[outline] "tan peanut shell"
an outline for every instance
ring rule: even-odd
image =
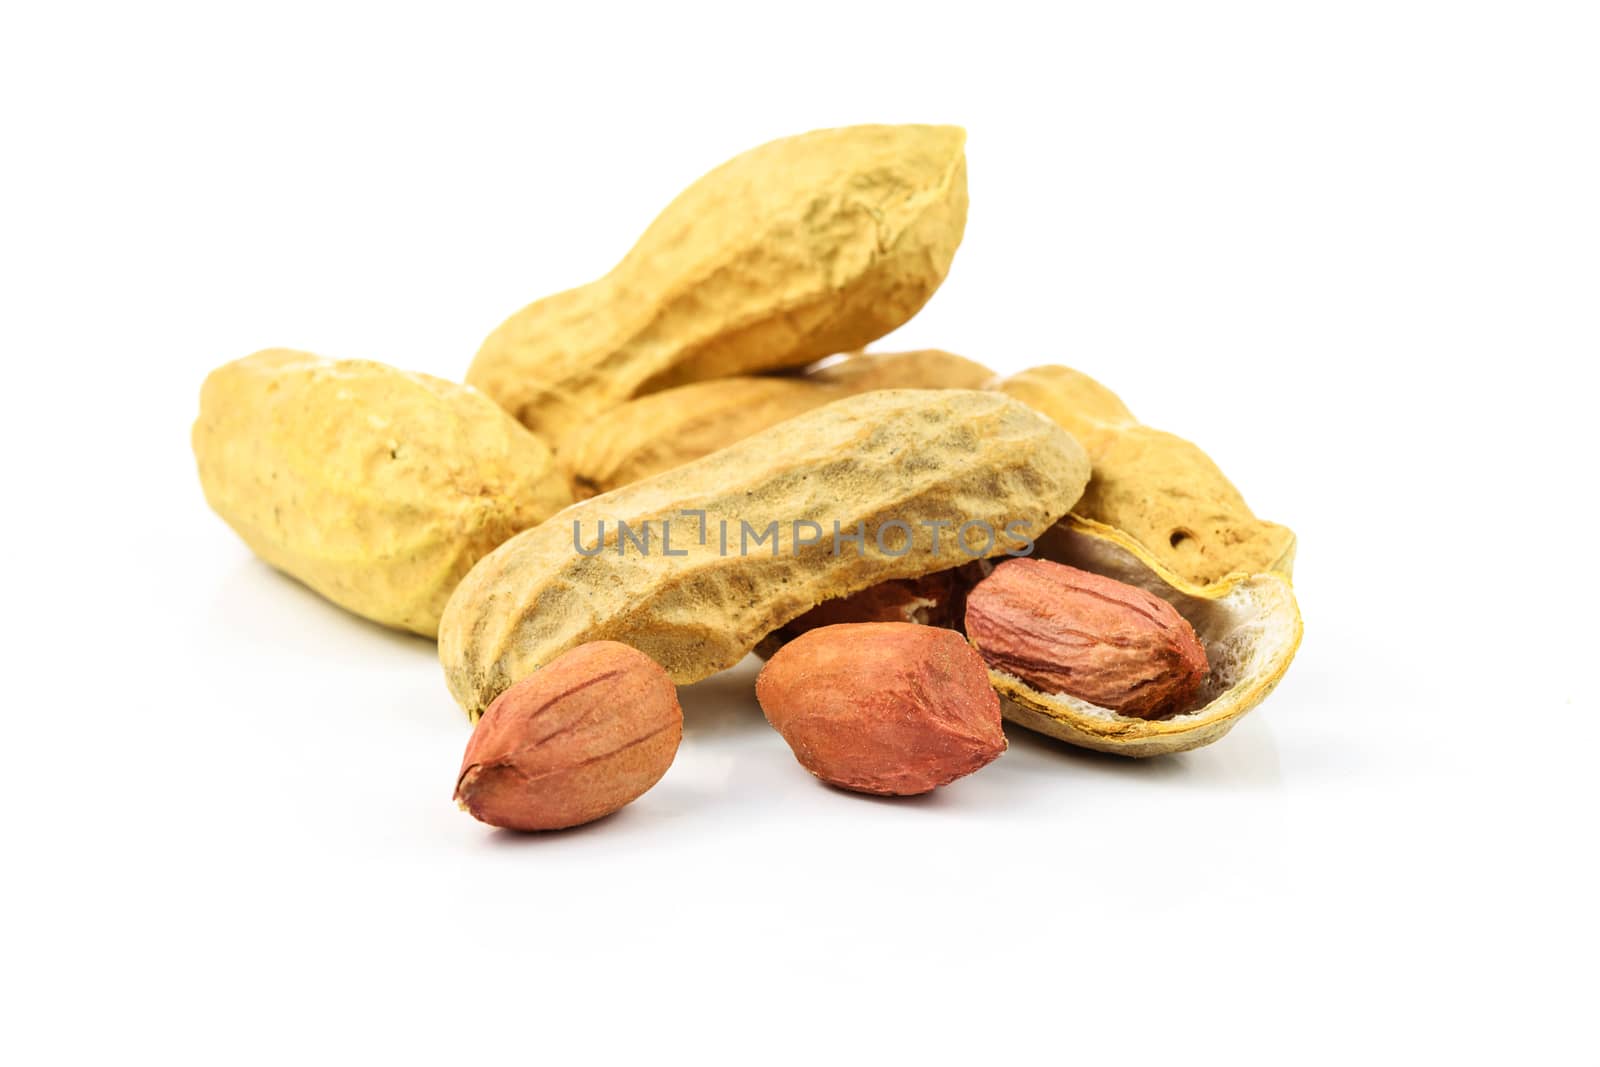
[[[695,381],[804,365],[828,355],[861,347],[903,324],[925,303],[945,277],[963,232],[967,207],[963,130],[957,127],[905,125],[832,128],[772,142],[729,160],[688,187],[662,212],[618,265],[600,280],[535,302],[513,315],[484,342],[466,378],[551,441],[634,395]]]
[[[1169,602],[1193,628],[1205,651],[1210,671],[1191,706],[1181,713],[1155,720],[1122,715],[1073,696],[1042,693],[1014,675],[990,667],[990,680],[1002,697],[1002,714],[1011,721],[1079,746],[1132,757],[1145,757],[1194,749],[1219,739],[1267,696],[1284,675],[1301,641],[1302,622],[1290,581],[1283,573],[1234,574],[1212,585],[1193,585],[1154,559],[1125,532],[1072,515],[1038,540],[1037,555],[1141,588]]]
[[[980,363],[937,348],[893,353],[873,353],[857,352],[810,370],[803,376],[806,381],[847,389],[852,393],[898,388],[931,389],[951,388],[976,389],[984,387],[993,377],[993,372]]]
[[[582,499],[627,485],[699,458],[768,427],[851,394],[844,390],[789,376],[755,377],[742,376],[691,384],[632,399],[599,419],[568,434],[557,451],[560,462],[569,475],[575,497]]]
[[[971,529],[965,551],[956,541],[957,526],[968,521],[986,523],[995,535],[990,555],[1012,550],[1047,528],[1074,504],[1088,478],[1087,459],[1070,435],[1025,406],[995,392],[895,390],[860,394],[799,416],[695,462],[575,505],[554,519],[517,536],[480,562],[452,595],[440,627],[440,658],[451,693],[473,719],[502,691],[566,650],[587,641],[616,640],[640,649],[662,665],[679,685],[693,682],[738,662],[771,632],[819,603],[890,579],[915,577],[962,564],[987,546],[980,527]],[[618,519],[648,539],[649,553],[619,534]],[[772,540],[751,546],[743,527],[763,533],[776,523]],[[864,534],[864,546],[834,541],[835,522],[843,535]],[[817,534],[801,521],[815,522],[823,533],[818,544],[800,545]],[[725,552],[720,531],[725,520],[733,531]],[[597,538],[599,521],[606,521],[604,543]]]
[[[364,360],[332,361],[290,350],[267,350],[213,370],[203,385],[192,441],[206,500],[259,557],[346,609],[385,625],[433,637],[446,599],[480,556],[564,506],[571,497],[547,447],[476,390]]]
[[[856,354],[803,375],[725,378],[676,387],[627,401],[604,418],[574,429],[559,446],[560,459],[571,476],[575,494],[581,499],[648,477],[713,452],[779,422],[855,393],[892,388],[981,388],[993,375],[986,367],[938,349],[885,354]]]
[[[1189,441],[1139,423],[1115,394],[1083,373],[1059,365],[1029,369],[993,385],[1047,415],[1074,435],[1089,453],[1095,474],[1073,513],[1123,531],[1162,564],[1189,582],[1206,585],[1233,573],[1254,574],[1271,570],[1291,574],[1296,540],[1289,528],[1256,518],[1237,489],[1206,454]]]

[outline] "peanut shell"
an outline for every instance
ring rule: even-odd
[[[589,640],[618,640],[648,653],[681,685],[736,664],[768,634],[821,602],[891,579],[910,578],[970,562],[970,552],[1000,553],[1020,547],[1071,508],[1088,476],[1087,458],[1069,434],[1020,403],[991,392],[894,390],[866,393],[808,412],[695,462],[575,505],[553,520],[517,536],[480,562],[452,596],[440,627],[440,658],[450,690],[472,719],[500,692],[567,649]],[[724,520],[741,540],[745,523],[758,534],[772,529],[771,548],[731,542],[725,554],[720,533]],[[993,544],[974,534],[964,551],[957,543],[954,526],[969,521],[989,524]],[[618,519],[654,541],[650,554],[619,535]],[[845,536],[864,534],[862,550],[845,540],[834,554],[834,522]],[[819,543],[804,545],[815,533],[798,522],[816,522],[823,532]]]
[[[570,478],[575,497],[582,499],[627,485],[694,460],[787,419],[850,395],[846,390],[787,376],[757,377],[747,376],[713,380],[677,387],[627,401],[602,418],[569,434],[559,447],[559,459]]]
[[[712,378],[804,365],[825,356],[862,347],[908,321],[943,281],[962,236],[967,208],[963,130],[957,127],[905,125],[834,128],[778,140],[735,157],[692,184],[668,206],[615,268],[596,282],[540,300],[515,313],[485,341],[466,377],[527,425],[553,441],[636,394]]]
[[[893,353],[853,353],[843,358],[817,366],[806,373],[803,379],[817,384],[843,388],[852,393],[901,388],[933,389],[940,388],[979,389],[995,377],[989,368],[953,353],[936,349],[923,349]]]
[[[571,500],[548,447],[474,389],[362,360],[332,361],[290,350],[268,350],[225,365],[207,376],[191,439],[206,500],[260,558],[345,608],[382,624],[432,637],[450,592],[477,560],[512,535],[543,520]]]
[[[1050,694],[1069,694],[1125,716],[1152,719],[1187,710],[1210,667],[1192,627],[1169,602],[1135,586],[1046,559],[1007,559],[973,589],[966,602],[965,633],[989,665],[1017,677],[1036,690]]]
[[[1152,557],[1189,582],[1205,586],[1233,573],[1292,572],[1296,536],[1287,527],[1257,519],[1239,492],[1205,453],[1188,440],[1140,424],[1115,394],[1083,373],[1058,365],[1030,369],[995,384],[995,388],[1021,400],[1055,420],[1076,437],[1090,454],[1094,475],[1074,514],[1124,531]]]
[[[1012,672],[990,665],[990,679],[1002,697],[1002,712],[1008,720],[1079,746],[1131,757],[1145,757],[1194,749],[1219,739],[1272,691],[1285,674],[1302,638],[1302,622],[1290,581],[1283,573],[1235,574],[1208,586],[1195,585],[1165,567],[1125,532],[1071,515],[1038,540],[1036,555],[1138,587],[1170,603],[1192,627],[1205,652],[1210,671],[1186,710],[1157,720],[1128,716],[1078,697],[1043,692]]]
[[[613,489],[701,457],[786,419],[856,393],[889,388],[981,388],[993,375],[986,367],[938,349],[885,354],[856,354],[802,375],[724,378],[677,387],[627,401],[604,418],[573,430],[561,444],[559,454],[579,499]]]

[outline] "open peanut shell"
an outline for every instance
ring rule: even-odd
[[[1206,652],[1211,672],[1188,710],[1166,718],[1151,720],[1124,716],[1072,696],[1041,693],[1013,675],[991,668],[990,680],[1002,697],[1002,713],[1011,721],[1075,745],[1131,757],[1145,757],[1199,748],[1220,738],[1272,691],[1289,666],[1302,638],[1302,622],[1290,579],[1281,573],[1233,574],[1204,587],[1189,583],[1153,559],[1135,541],[1117,529],[1071,515],[1037,539],[1035,555],[1136,585],[1170,602],[1193,627]]]

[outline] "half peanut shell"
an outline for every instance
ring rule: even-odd
[[[1290,580],[1281,573],[1236,574],[1205,586],[1189,583],[1153,559],[1126,533],[1071,515],[1037,540],[1036,555],[1140,587],[1171,603],[1193,627],[1204,648],[1211,671],[1190,708],[1180,713],[1156,720],[1128,717],[1069,695],[1042,694],[1011,674],[990,668],[990,680],[1002,697],[1002,714],[1011,721],[1075,745],[1131,757],[1145,757],[1199,748],[1220,738],[1272,691],[1287,669],[1302,639],[1302,622]]]

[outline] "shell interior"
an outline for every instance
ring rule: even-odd
[[[1298,646],[1303,628],[1290,581],[1281,574],[1233,575],[1207,587],[1194,586],[1140,555],[1136,544],[1112,528],[1073,517],[1051,529],[1037,544],[1036,555],[1135,585],[1169,601],[1191,624],[1205,649],[1211,672],[1190,709],[1158,721],[1127,717],[1072,696],[1040,693],[1013,675],[991,669],[991,680],[1000,692],[1008,719],[1078,745],[1131,756],[1155,755],[1198,747],[1218,738],[1267,695],[1283,675]]]

